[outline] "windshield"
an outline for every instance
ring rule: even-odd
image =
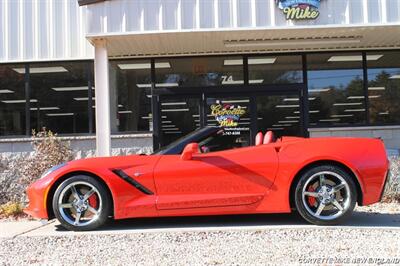
[[[189,140],[190,140],[196,135],[203,132],[210,130],[209,126],[204,128],[200,128],[176,140],[168,145],[161,148],[155,151],[155,152],[151,154],[154,155],[164,154],[164,152],[169,150],[175,147],[181,145],[179,144],[185,143]]]

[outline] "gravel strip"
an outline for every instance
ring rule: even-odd
[[[70,264],[83,265],[246,265],[289,264],[319,264],[332,265],[355,264],[392,264],[400,265],[400,229],[382,228],[377,229],[365,228],[317,227],[315,228],[296,228],[250,229],[230,231],[225,230],[221,231],[165,232],[160,233],[152,232],[145,233],[109,234],[82,234],[70,236],[47,236],[35,237],[19,236],[15,238],[3,238],[0,242],[0,265],[66,265]],[[357,212],[365,212],[372,216],[387,213],[400,214],[400,203],[385,203],[362,207],[357,207]]]
[[[3,239],[0,244],[0,265],[65,265],[69,264],[112,265],[242,265],[293,264],[310,263],[314,262],[320,264],[343,264],[358,259],[377,259],[384,260],[391,259],[400,264],[400,230],[369,229],[312,228],[314,229],[278,229],[228,232],[224,231],[211,232],[140,233],[125,235],[83,235],[59,237],[19,237],[11,239]]]

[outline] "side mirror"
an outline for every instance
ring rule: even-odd
[[[181,155],[181,160],[191,160],[194,154],[198,153],[198,149],[199,149],[198,143],[190,143],[186,145]]]

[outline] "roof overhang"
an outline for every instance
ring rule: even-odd
[[[356,26],[330,27],[326,26],[294,28],[292,27],[275,29],[242,29],[183,31],[173,31],[120,34],[116,33],[99,35],[87,35],[88,40],[93,43],[98,39],[106,39],[109,58],[132,57],[171,56],[225,54],[254,53],[267,53],[272,52],[276,53],[316,51],[395,49],[400,48],[400,25],[377,25],[375,26]]]

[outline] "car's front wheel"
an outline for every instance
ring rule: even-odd
[[[111,199],[107,190],[103,184],[91,176],[77,175],[67,179],[58,186],[54,195],[52,204],[54,213],[56,217],[64,228],[71,230],[76,231],[94,230],[101,226],[106,222],[111,211]]]
[[[341,168],[335,165],[322,165],[310,169],[304,172],[300,178],[295,190],[295,200],[296,208],[302,217],[309,222],[318,225],[332,225],[340,223],[350,216],[355,206],[357,197],[357,192],[356,187],[352,178],[348,173]]]

